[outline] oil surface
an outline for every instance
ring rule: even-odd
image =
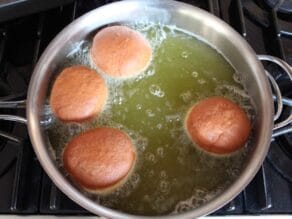
[[[222,55],[213,48],[199,40],[195,37],[173,27],[157,25],[131,25],[143,34],[150,42],[153,49],[153,58],[149,67],[135,78],[122,80],[110,78],[103,74],[110,91],[109,100],[103,113],[91,123],[81,124],[64,124],[58,121],[50,113],[47,126],[50,141],[56,153],[56,159],[62,167],[62,152],[65,144],[75,135],[93,127],[107,126],[116,127],[125,131],[130,135],[137,149],[137,160],[136,167],[126,184],[108,196],[100,196],[84,193],[94,200],[106,206],[132,214],[157,215],[182,212],[200,206],[211,199],[231,184],[238,175],[248,154],[248,144],[236,153],[226,156],[215,156],[198,149],[189,139],[184,128],[184,122],[187,111],[196,102],[207,97],[216,95],[228,97],[243,107],[252,120],[254,113],[250,99],[239,82],[235,71]],[[88,54],[90,42],[80,42],[77,49],[68,55],[65,65],[82,64],[93,67]]]

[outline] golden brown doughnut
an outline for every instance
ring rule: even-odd
[[[96,128],[85,132],[73,138],[66,146],[64,150],[63,157],[64,168],[68,171],[69,175],[81,186],[86,190],[100,194],[111,191],[125,181],[127,177],[130,173],[134,166],[136,158],[136,152],[129,136],[124,132],[114,128],[103,127],[101,128]]]
[[[57,78],[53,85],[50,97],[50,104],[51,108],[56,117],[65,122],[81,122],[90,119],[102,111],[106,103],[108,92],[106,84],[102,77],[96,72],[86,67],[82,66],[73,66],[64,69]]]
[[[140,33],[125,26],[111,26],[105,28],[101,30],[95,35],[90,53],[93,61],[97,68],[112,77],[128,77],[136,75],[144,70],[148,65],[151,59],[152,54],[152,50],[147,40]]]
[[[192,107],[188,113],[185,123],[186,129],[189,136],[198,146],[207,151],[219,154],[224,154],[233,152],[241,148],[246,142],[251,130],[251,124],[245,112],[239,106],[228,99],[223,97],[210,97],[199,102]]]

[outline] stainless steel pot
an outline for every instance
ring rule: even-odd
[[[56,70],[62,63],[71,49],[73,44],[86,38],[96,32],[96,30],[108,24],[138,21],[143,21],[174,25],[195,34],[219,50],[242,76],[246,88],[254,101],[257,113],[254,130],[253,150],[245,167],[238,178],[229,188],[209,202],[198,208],[179,215],[164,216],[160,218],[193,218],[211,213],[226,204],[242,191],[255,175],[260,167],[269,149],[271,138],[291,131],[292,114],[284,121],[274,124],[274,120],[278,119],[283,107],[283,103],[291,106],[292,101],[286,98],[282,101],[281,94],[275,81],[264,69],[259,60],[271,61],[279,65],[289,76],[292,81],[292,69],[287,63],[275,57],[267,56],[257,56],[244,39],[223,21],[203,10],[186,4],[168,0],[150,1],[137,1],[124,1],[111,4],[101,7],[86,14],[67,26],[50,44],[41,57],[34,70],[29,87],[27,102],[27,119],[15,116],[1,115],[0,119],[18,121],[27,124],[31,141],[38,158],[47,173],[53,181],[64,193],[81,206],[95,214],[111,218],[143,218],[139,216],[129,215],[99,205],[78,191],[64,176],[57,167],[55,160],[49,150],[49,141],[41,125],[46,97],[48,93],[49,84]],[[0,107],[16,107],[25,104],[25,101],[15,102],[1,102]],[[277,110],[274,116],[273,96],[269,83],[270,79],[277,98]]]

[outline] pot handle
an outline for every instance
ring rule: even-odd
[[[22,100],[18,101],[0,101],[0,108],[10,108],[14,109],[25,108],[26,106],[26,100]],[[17,122],[24,124],[27,124],[27,119],[23,117],[14,115],[13,115],[4,114],[0,115],[0,120],[12,121]]]
[[[273,95],[273,98],[276,103],[276,112],[274,116],[274,122],[275,122],[273,130],[272,138],[274,138],[278,136],[292,132],[292,108],[291,108],[289,116],[283,120],[279,121],[280,116],[282,113],[283,109],[283,105],[285,105],[289,107],[292,107],[292,100],[291,98],[283,97],[281,93],[280,89],[276,81],[268,71],[265,71],[268,77],[275,95]],[[288,76],[291,82],[292,82],[292,67],[286,62],[276,57],[268,55],[258,55],[258,59],[261,61],[267,61],[272,62],[276,64],[284,70],[284,71]]]
[[[4,108],[17,109],[26,108],[26,100],[21,100],[19,101],[0,101],[0,108]],[[12,121],[24,124],[27,124],[27,119],[23,117],[14,115],[4,114],[0,114],[0,120]],[[0,137],[2,137],[13,142],[20,143],[22,140],[16,136],[13,135],[9,133],[4,132],[0,130]]]

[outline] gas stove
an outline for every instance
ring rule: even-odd
[[[61,1],[45,7],[36,1],[29,0],[25,1],[12,0],[0,2],[0,14],[8,16],[0,16],[0,101],[14,100],[15,101],[25,99],[31,73],[40,55],[52,39],[68,24],[81,15],[93,9],[112,2],[105,0],[91,0]],[[92,214],[73,202],[56,187],[42,169],[33,151],[25,125],[0,120],[0,215],[6,218],[25,215],[33,215],[37,217],[41,215],[68,216],[77,216],[81,218],[86,218]],[[229,24],[242,35],[253,48],[257,54],[265,54],[277,56],[292,65],[292,2],[288,0],[203,0],[186,0],[185,2],[201,8],[219,17]],[[287,134],[280,137],[276,137],[271,143],[268,155],[257,175],[244,191],[228,204],[211,215],[218,216],[235,215],[239,216],[266,215],[292,215],[292,134]],[[277,81],[284,96],[292,98],[291,83],[286,75],[274,64],[265,63],[267,69]],[[25,116],[25,108],[20,107],[16,109],[0,108],[0,114],[11,114]],[[283,112],[283,118],[290,113],[291,108],[285,106]],[[33,6],[33,10],[25,10]]]

